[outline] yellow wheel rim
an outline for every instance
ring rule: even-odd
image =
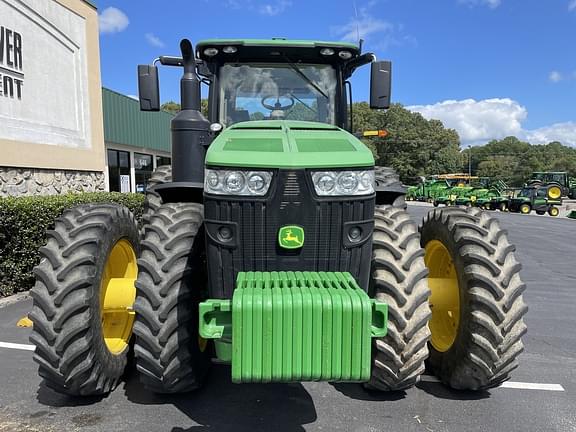
[[[103,337],[108,350],[115,355],[121,354],[127,347],[130,339],[135,315],[133,309],[136,293],[135,283],[138,272],[136,255],[132,246],[129,241],[122,239],[115,244],[110,253],[104,268],[101,284],[100,307]]]
[[[555,186],[551,186],[548,190],[548,197],[551,199],[557,199],[561,197],[562,193],[561,189],[559,187]]]
[[[551,207],[549,213],[552,216],[558,216],[559,212],[558,208],[554,207]]]
[[[522,205],[520,209],[521,213],[526,214],[530,213],[530,206],[526,205]]]
[[[437,240],[431,240],[425,247],[425,263],[429,270],[429,276],[428,281],[431,292],[431,296],[429,300],[432,314],[429,324],[431,332],[431,344],[437,351],[442,352],[448,351],[455,341],[458,331],[460,316],[460,296],[457,275],[451,255],[443,243]]]

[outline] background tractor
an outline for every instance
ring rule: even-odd
[[[271,39],[204,40],[194,49],[188,40],[181,41],[181,57],[159,57],[160,64],[182,68],[181,110],[172,121],[172,167],[159,168],[149,194],[141,235],[132,215],[123,207],[112,205],[77,206],[58,219],[41,252],[43,260],[35,270],[32,342],[37,346],[34,356],[45,383],[60,392],[75,395],[105,394],[115,387],[123,374],[132,345],[138,371],[145,386],[156,393],[188,392],[202,385],[214,357],[229,363],[232,382],[354,381],[384,392],[413,387],[426,366],[452,388],[477,390],[492,387],[508,379],[523,348],[524,321],[523,285],[513,247],[497,221],[478,209],[433,209],[417,228],[403,207],[404,191],[389,170],[375,169],[371,151],[351,134],[351,87],[347,81],[358,67],[371,64],[370,107],[380,110],[389,107],[391,66],[349,43]],[[138,66],[140,102],[143,110],[159,110],[158,70],[154,65]],[[208,119],[200,113],[200,82],[208,85]]]
[[[554,200],[562,197],[567,197],[572,199],[576,198],[576,179],[570,178],[567,172],[534,172],[526,184],[528,186],[556,186],[560,192],[560,196],[555,196]]]

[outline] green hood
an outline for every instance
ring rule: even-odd
[[[311,122],[278,120],[240,122],[224,130],[213,142],[207,151],[206,166],[220,166],[262,168],[327,168],[370,167],[375,165],[371,151],[359,140],[349,133],[332,125]]]

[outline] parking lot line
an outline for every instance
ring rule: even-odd
[[[565,390],[562,385],[558,384],[538,383],[516,382],[510,381],[506,381],[497,387],[502,388],[519,389],[530,390],[558,391],[564,392]],[[421,375],[421,382],[436,383],[440,383],[439,379],[433,376],[429,375]]]
[[[19,350],[33,351],[35,350],[35,346],[34,345],[26,344],[21,344],[4,342],[0,342],[0,348],[16,349]]]
[[[512,381],[508,381],[503,383],[497,387],[504,388],[530,390],[556,391],[563,392],[565,391],[564,387],[560,384],[540,383],[514,382]],[[0,348],[14,349],[18,350],[35,351],[35,345],[25,344],[21,344],[4,342],[0,342]],[[439,379],[430,375],[421,375],[421,382],[436,383],[440,383]]]

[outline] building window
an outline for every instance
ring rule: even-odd
[[[123,192],[130,192],[130,157],[129,152],[109,149],[107,150],[108,166],[108,174],[110,191]]]
[[[156,166],[171,165],[171,158],[169,157],[160,156],[156,156]]]
[[[152,155],[138,153],[134,153],[135,180],[136,184],[136,192],[143,193],[146,191],[148,181],[152,175],[153,167],[153,162]]]

